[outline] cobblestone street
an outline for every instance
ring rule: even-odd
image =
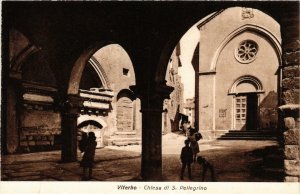
[[[258,176],[253,171],[253,166],[262,160],[263,157],[252,154],[254,150],[262,149],[268,146],[274,146],[278,144],[273,141],[222,141],[200,141],[200,147],[201,151],[200,155],[204,156],[214,167],[217,181],[224,182],[231,182],[274,181],[280,181],[275,178],[263,176],[263,178]],[[66,163],[59,163],[60,157],[60,151],[52,151],[50,152],[45,152],[14,155],[6,155],[2,157],[2,166],[1,179],[4,181],[80,181],[82,172],[78,162]],[[141,180],[139,176],[141,163],[141,147],[136,145],[134,146],[108,146],[102,149],[96,150],[95,164],[92,181],[137,181]],[[179,158],[180,152],[183,145],[184,136],[176,134],[163,135],[163,175],[164,181],[180,181],[179,174],[181,166]],[[200,173],[203,169],[195,162],[192,166],[193,181],[201,181]],[[210,173],[208,171],[206,181],[210,181]],[[183,181],[189,181],[186,177]]]

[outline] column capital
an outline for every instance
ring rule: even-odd
[[[62,113],[70,115],[73,114],[78,114],[80,109],[83,107],[83,103],[84,99],[78,95],[70,94],[69,94],[66,99],[62,100],[59,104],[60,107],[62,111]]]
[[[169,96],[172,92],[174,89],[174,87],[166,85],[166,81],[162,81],[164,82],[155,83],[157,82],[144,84],[139,84],[131,86],[130,85],[130,89],[140,98],[144,98],[146,97],[155,98],[167,99],[171,98]]]
[[[165,82],[163,83],[157,83],[132,86],[129,88],[133,90],[137,97],[141,99],[141,112],[151,112],[162,113],[163,111],[163,101],[170,98],[170,95],[174,88],[170,86],[167,86]]]

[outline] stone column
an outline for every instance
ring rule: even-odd
[[[300,44],[299,33],[299,10],[298,6],[291,6],[289,7],[283,7],[280,24],[281,25],[282,45],[282,52],[283,50],[282,59],[282,98],[281,100],[284,105],[279,107],[283,113],[286,130],[283,135],[284,139],[284,149],[285,157],[284,161],[285,179],[286,182],[300,182],[300,163],[299,152],[300,142],[299,135],[300,131],[299,126],[299,78],[300,80],[299,73]]]
[[[299,126],[300,122],[299,113],[300,105],[284,105],[279,108],[283,111],[283,115],[285,116],[284,120],[285,126],[287,130],[283,133],[284,139],[284,163],[285,177],[284,181],[287,182],[300,182],[300,153],[299,155],[300,147],[299,143],[300,141],[300,130]]]
[[[19,144],[19,138],[17,114],[18,106],[17,88],[17,84],[16,80],[12,79],[9,79],[6,86],[7,90],[7,94],[6,115],[6,133],[4,138],[6,138],[5,141],[5,145],[7,153],[12,153],[16,152]]]
[[[79,111],[82,106],[82,101],[79,96],[71,95],[69,95],[67,100],[63,103],[63,109],[61,114],[62,118],[62,122],[61,125],[62,129],[61,136],[62,140],[61,159],[62,162],[72,162],[77,161],[77,119],[79,115]]]
[[[163,103],[164,99],[168,98],[170,93],[174,89],[163,84],[161,85],[153,85],[155,84],[142,87],[132,87],[133,91],[138,95],[141,100],[142,124],[142,154],[141,175],[143,180],[148,181],[158,181],[162,180],[162,121]]]

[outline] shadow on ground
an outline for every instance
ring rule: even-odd
[[[238,141],[219,140],[215,141],[200,141],[200,155],[213,165],[217,182],[275,182],[282,181],[282,170],[283,165],[281,156],[282,152],[275,141]],[[45,152],[13,155],[6,155],[1,158],[1,181],[81,181],[82,171],[78,162],[64,163],[59,163],[60,157],[60,151]],[[108,147],[101,149],[97,149],[96,154],[92,181],[141,181],[140,175],[141,167],[141,152],[140,146],[130,147]],[[181,144],[185,137],[174,135],[164,139],[168,139],[163,144],[163,181],[180,181],[179,176],[181,166],[180,157]],[[192,163],[192,171],[193,181],[201,182],[203,168],[197,163]],[[209,171],[208,171],[204,181],[212,181]],[[190,181],[186,175],[184,181]]]

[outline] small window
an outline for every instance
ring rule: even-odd
[[[129,69],[123,68],[123,75],[125,76],[129,76]]]

